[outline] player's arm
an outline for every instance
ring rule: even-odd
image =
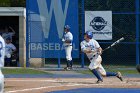
[[[92,53],[92,51],[90,50],[85,50],[87,49],[83,50],[82,52],[87,53]]]
[[[67,39],[62,42],[67,43],[72,43],[73,39],[73,35],[71,34],[70,33],[68,39]]]
[[[103,54],[102,53],[102,48],[100,47],[101,48],[97,48],[97,50],[96,50],[99,55]]]
[[[102,49],[97,41],[95,39],[94,44],[95,42],[96,51],[100,56],[102,53]]]
[[[16,47],[12,44],[11,49],[12,47],[12,51],[13,53],[17,51]]]
[[[15,30],[11,27],[9,25],[9,27],[13,33],[13,36],[15,34]]]
[[[66,40],[63,38],[62,37],[62,42],[67,43],[72,43],[72,40]]]
[[[84,53],[92,53],[92,50],[89,50],[85,47],[84,42],[81,42],[80,46],[81,44],[81,51]]]
[[[18,49],[13,49],[13,52],[16,52],[17,50]]]
[[[72,40],[65,40],[65,43],[72,43]]]

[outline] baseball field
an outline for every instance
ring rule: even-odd
[[[140,89],[140,74],[136,71],[135,67],[128,67],[122,66],[121,68],[113,69],[112,70],[113,66],[109,67],[111,68],[106,68],[107,71],[113,71],[115,72],[119,70],[121,73],[122,71],[124,81],[123,82],[118,79],[119,78],[113,77],[106,77],[104,78],[104,82],[99,84],[96,84],[97,79],[91,74],[87,68],[88,67],[82,68],[74,67],[74,69],[70,71],[64,71],[62,67],[60,68],[40,68],[36,69],[30,68],[5,68],[2,70],[5,76],[5,93],[67,93],[94,93],[92,92],[101,93],[122,93],[127,92],[125,93],[130,93],[134,92],[135,93],[139,93]]]

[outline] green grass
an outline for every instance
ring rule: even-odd
[[[123,74],[140,74],[136,71],[138,70],[132,69],[104,69],[108,72],[118,72],[119,71]],[[78,73],[87,74],[92,74],[91,71],[87,70],[82,70],[84,71],[77,71]]]
[[[136,69],[107,69],[107,71],[115,72],[119,71],[123,74],[139,74]]]
[[[39,70],[32,69],[26,68],[3,68],[2,70],[3,74],[50,74],[50,73]]]

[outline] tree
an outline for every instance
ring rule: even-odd
[[[0,0],[0,7],[9,7],[10,5],[10,0]]]
[[[11,7],[25,7],[26,5],[26,0],[10,0],[11,4]]]
[[[0,7],[25,7],[26,5],[26,0],[0,0]]]

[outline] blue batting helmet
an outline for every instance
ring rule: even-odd
[[[92,39],[93,35],[92,31],[86,31],[85,34],[89,37],[87,38]]]
[[[64,28],[65,29],[66,29],[70,30],[70,26],[69,25],[65,25]]]

